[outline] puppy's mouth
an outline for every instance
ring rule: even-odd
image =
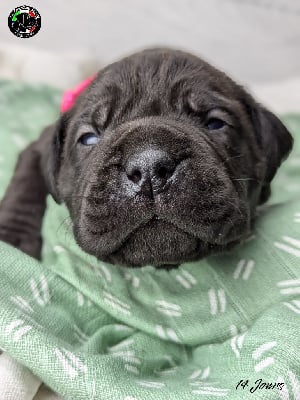
[[[241,241],[241,235],[238,237],[225,237],[216,241],[216,231],[213,236],[213,228],[210,226],[211,232],[208,236],[203,228],[203,234],[199,235],[194,234],[191,227],[184,225],[183,221],[169,220],[158,214],[154,213],[147,217],[141,222],[134,227],[123,236],[122,230],[118,230],[119,234],[117,239],[115,235],[115,231],[108,230],[104,232],[90,229],[85,230],[85,235],[78,235],[79,230],[75,229],[74,232],[79,245],[86,251],[99,259],[119,266],[138,267],[149,265],[159,268],[170,269],[176,267],[184,262],[191,262],[215,253],[229,249]]]
[[[105,261],[115,264],[131,266],[132,267],[139,267],[145,265],[153,265],[158,268],[170,269],[176,267],[183,262],[195,260],[208,254],[215,245],[205,242],[186,232],[175,224],[165,220],[155,214],[151,219],[140,225],[129,234],[118,246],[113,252],[105,257]]]

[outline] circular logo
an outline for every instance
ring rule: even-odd
[[[26,5],[21,5],[23,6],[16,7],[10,14],[8,18],[8,25],[12,33],[16,36],[22,38],[29,38],[37,34],[41,27],[41,17],[38,11],[34,8]]]

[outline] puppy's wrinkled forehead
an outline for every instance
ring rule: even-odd
[[[73,111],[81,114],[81,122],[91,123],[105,128],[110,125],[112,127],[128,120],[155,115],[168,115],[173,114],[177,116],[182,112],[196,111],[203,114],[216,107],[232,112],[239,108],[239,86],[224,74],[202,60],[192,55],[180,51],[154,50],[148,50],[112,64],[100,72],[82,97],[78,99]]]

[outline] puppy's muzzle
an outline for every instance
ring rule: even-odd
[[[161,192],[174,173],[177,163],[166,151],[149,147],[141,152],[132,155],[127,161],[125,171],[130,184],[134,187],[135,191],[145,196],[152,198],[157,194]]]

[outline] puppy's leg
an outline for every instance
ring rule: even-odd
[[[42,242],[41,233],[41,229],[42,221],[46,205],[47,190],[40,166],[40,153],[38,149],[38,141],[31,144],[20,154],[14,173],[13,177],[0,204],[0,239],[16,247],[31,256],[40,259]]]

